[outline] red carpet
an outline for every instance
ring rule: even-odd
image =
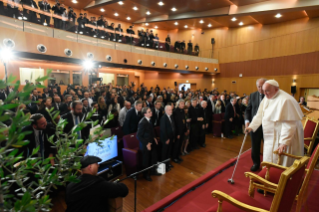
[[[232,159],[215,169],[173,193],[155,204],[144,210],[145,212],[156,211],[165,209],[165,212],[174,212],[178,211],[189,212],[193,212],[206,211],[214,205],[217,204],[217,199],[212,197],[211,192],[214,190],[219,190],[229,194],[235,191],[240,191],[248,193],[249,179],[244,176],[244,172],[250,171],[251,162],[250,151],[249,149],[247,152],[243,153],[239,162],[236,173],[234,178],[235,184],[232,185],[226,181],[231,177],[234,166],[232,166],[236,159]],[[308,210],[311,211],[319,211],[319,206],[318,202],[319,194],[319,171],[314,171],[310,182],[308,191],[309,193],[309,197],[307,202]],[[255,199],[267,205],[271,203],[273,196],[268,194],[266,198],[257,192],[255,192]]]

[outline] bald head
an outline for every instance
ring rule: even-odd
[[[257,88],[259,93],[263,94],[263,89],[262,88],[263,84],[268,80],[264,78],[259,78],[261,79],[257,79],[256,84]]]
[[[264,93],[267,98],[268,99],[269,99],[273,98],[278,91],[279,91],[279,87],[272,85],[269,83],[265,82],[262,87]]]

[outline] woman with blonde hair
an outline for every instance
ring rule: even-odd
[[[217,100],[215,105],[214,114],[221,114],[222,113],[222,109],[221,102],[220,100]]]

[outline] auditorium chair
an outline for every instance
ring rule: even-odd
[[[304,168],[309,158],[305,156],[300,159],[301,160],[296,160],[292,166],[288,168],[281,174],[278,185],[272,183],[260,177],[257,180],[261,182],[269,187],[276,189],[274,197],[270,205],[266,203],[258,201],[251,197],[246,193],[236,191],[228,195],[220,191],[216,190],[212,191],[212,196],[218,199],[218,203],[209,209],[208,211],[226,212],[249,211],[268,212],[266,211],[275,212],[290,212],[294,202],[296,195],[298,192],[304,176],[305,172]],[[245,174],[247,177],[247,172]]]
[[[123,144],[124,148],[122,149],[123,155],[123,161],[127,176],[138,171],[140,167],[141,161],[141,156],[139,148],[139,142],[136,136],[136,133],[132,133],[134,134],[131,134],[123,136]]]
[[[123,140],[122,142],[123,134],[122,127],[118,126],[120,127],[117,127],[111,128],[111,135],[116,135],[117,137],[117,141],[118,155],[118,159],[122,161],[123,158],[122,151],[121,151],[123,147]]]
[[[252,173],[248,173],[247,175],[250,179],[249,194],[252,198],[254,196],[255,188],[259,188],[263,187],[259,181],[258,182],[257,178],[263,178],[275,185],[279,184],[279,180],[281,173],[282,173],[290,167],[284,167],[277,164],[275,164],[267,162],[263,162],[262,161],[261,166],[265,166],[258,174],[258,175]],[[319,145],[317,145],[317,146],[310,158],[310,160],[308,156],[309,161],[305,170],[306,174],[303,177],[303,182],[301,187],[297,194],[298,196],[296,197],[297,203],[297,209],[299,209],[299,211],[304,204],[304,203],[307,198],[307,188],[312,174],[318,160],[319,154]],[[282,154],[292,158],[299,159],[304,158],[301,156],[296,156],[285,153],[282,153]],[[266,192],[276,193],[276,189],[272,188],[267,188],[266,186],[265,192],[266,190],[265,194],[266,196]],[[277,153],[277,151],[274,152]],[[278,161],[280,161],[279,158]]]
[[[212,119],[213,125],[213,136],[220,137],[221,137],[222,129],[222,124],[223,116],[222,118],[221,114],[213,114],[213,121]]]
[[[310,156],[312,152],[319,128],[318,127],[319,121],[318,121],[314,119],[309,119],[308,116],[304,125],[304,142],[305,154],[308,156]]]

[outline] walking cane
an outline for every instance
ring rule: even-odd
[[[234,182],[233,178],[236,171],[237,166],[239,162],[241,154],[242,154],[242,152],[246,139],[248,133],[245,133],[244,139],[240,150],[239,154],[237,158],[237,161],[234,168],[232,175],[230,179],[228,179],[228,183],[229,182],[232,184],[234,184]]]

